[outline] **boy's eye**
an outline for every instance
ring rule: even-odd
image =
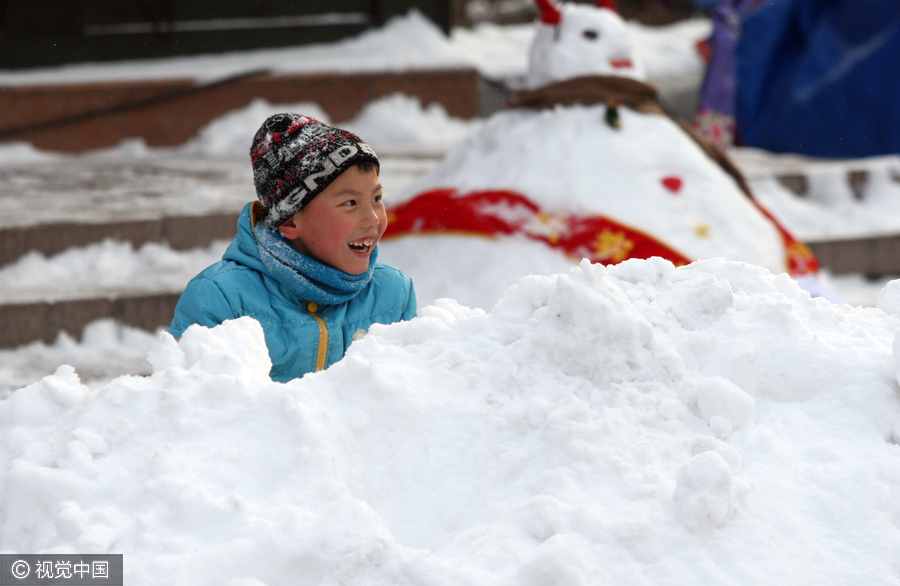
[[[373,201],[376,203],[381,202],[383,198],[383,195],[381,194],[377,194],[379,195],[374,196]]]
[[[355,199],[351,199],[343,202],[341,205],[346,206],[354,206],[356,205],[356,201]]]

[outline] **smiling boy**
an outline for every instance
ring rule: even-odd
[[[325,368],[342,358],[351,342],[364,334],[373,323],[389,323],[414,318],[417,307],[411,278],[395,268],[376,262],[379,242],[387,226],[378,160],[371,148],[351,133],[298,114],[284,113],[270,116],[257,131],[250,151],[258,201],[245,205],[238,222],[238,233],[220,261],[203,271],[188,284],[177,305],[169,333],[178,338],[192,323],[211,327],[229,319],[250,315],[262,324],[273,365],[270,375],[274,381],[285,381]]]

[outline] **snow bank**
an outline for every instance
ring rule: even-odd
[[[791,155],[775,155],[754,149],[742,148],[733,150],[738,165],[745,169],[755,195],[765,205],[798,237],[810,241],[860,238],[896,235],[900,230],[900,156],[895,155],[849,160],[820,160]],[[778,176],[799,178],[805,183],[807,191],[803,196],[798,196],[778,181]],[[855,187],[850,183],[854,174],[858,183]]]
[[[338,125],[360,136],[380,153],[399,153],[423,155],[443,155],[478,129],[482,122],[478,120],[467,120],[451,117],[441,104],[433,103],[423,106],[419,98],[400,93],[394,94],[369,102],[353,120]]]
[[[52,153],[38,149],[29,143],[17,141],[0,144],[0,168],[9,166],[10,167],[20,165],[39,165],[56,161],[66,156],[56,153]]]
[[[136,249],[128,242],[107,239],[84,247],[72,247],[58,254],[48,257],[33,249],[14,262],[0,268],[0,302],[49,301],[70,298],[85,298],[104,295],[111,291],[120,293],[131,290],[162,292],[180,292],[192,277],[220,259],[231,240],[215,240],[207,246],[184,251],[177,251],[162,243],[148,242]]]
[[[205,126],[182,148],[184,153],[206,156],[248,157],[250,141],[263,121],[270,115],[280,112],[295,112],[304,114],[326,123],[332,123],[359,135],[381,155],[404,154],[441,156],[480,127],[480,120],[468,121],[450,116],[442,105],[435,103],[423,106],[419,98],[398,92],[367,103],[357,116],[350,121],[334,122],[318,104],[311,102],[284,104],[273,104],[258,98],[246,107],[230,112]]]
[[[504,25],[481,23],[471,29],[455,28],[448,39],[437,26],[414,8],[408,14],[390,19],[383,27],[370,29],[357,36],[331,43],[227,53],[101,63],[83,63],[25,70],[0,70],[0,85],[4,86],[190,77],[199,81],[209,81],[249,70],[268,68],[280,73],[404,71],[423,69],[474,67],[485,77],[513,82],[525,75],[528,48],[534,35],[534,24]],[[648,27],[635,22],[627,23],[630,38],[650,80],[665,87],[682,79],[696,86],[705,68],[693,45],[710,34],[711,26],[709,19],[695,19],[661,27]]]
[[[277,73],[365,73],[472,67],[471,62],[451,45],[441,30],[415,8],[404,15],[392,18],[381,27],[370,29],[357,36],[335,42],[282,48],[167,58],[98,63],[84,63],[26,70],[0,70],[0,86],[178,78],[183,77],[193,78],[199,82],[210,81],[243,72],[265,68]]]
[[[153,376],[121,378],[89,392],[69,366],[0,402],[0,462],[4,475],[0,537],[5,552],[123,552],[128,584],[527,584],[897,584],[900,543],[900,429],[895,335],[900,319],[879,309],[851,309],[808,298],[790,278],[737,262],[703,261],[678,269],[658,258],[607,267],[584,263],[563,276],[523,278],[489,314],[443,300],[410,322],[374,328],[333,368],[286,384],[271,383],[261,327],[247,317],[212,329],[190,328],[179,343],[164,334],[149,355]],[[893,312],[900,304],[900,286],[888,286],[880,303]]]
[[[8,349],[0,349],[0,400],[5,399],[13,392],[47,375],[54,373],[62,363],[76,367],[82,381],[90,388],[97,388],[124,374],[150,374],[152,370],[146,359],[147,353],[157,339],[153,333],[118,323],[111,319],[102,319],[89,323],[81,333],[81,339],[77,340],[63,330],[51,345],[38,341]]]
[[[248,162],[252,139],[263,122],[271,115],[282,112],[298,112],[326,123],[331,123],[330,116],[315,102],[300,102],[288,104],[272,104],[262,98],[256,98],[246,107],[234,110],[217,118],[199,130],[181,149],[187,154],[195,154],[205,156],[247,157]]]

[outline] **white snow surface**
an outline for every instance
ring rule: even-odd
[[[336,42],[271,49],[128,61],[72,64],[26,70],[0,70],[0,86],[30,85],[111,81],[190,78],[202,83],[257,69],[268,69],[277,74],[324,73],[394,72],[427,69],[450,69],[472,67],[471,62],[450,44],[441,30],[417,10],[413,8],[405,15],[392,18],[382,27],[369,29],[359,35]]]
[[[221,258],[231,240],[217,240],[204,247],[178,252],[163,243],[149,242],[135,249],[131,243],[108,239],[99,242],[82,247],[73,247],[49,257],[32,250],[13,263],[0,267],[0,303],[20,303],[41,300],[51,302],[63,299],[87,298],[110,295],[121,295],[130,291],[153,292],[181,292],[189,280],[198,273]]]
[[[333,124],[357,134],[378,152],[379,156],[406,155],[440,157],[479,128],[482,122],[477,119],[467,120],[451,117],[441,104],[435,103],[423,106],[419,98],[398,92],[369,102],[352,120],[334,122],[318,104],[311,102],[272,104],[262,99],[254,99],[249,106],[231,112],[213,121],[201,129],[187,144],[180,148],[181,152],[209,157],[248,157],[250,140],[267,117],[278,112],[296,112],[329,124]]]
[[[153,372],[145,356],[156,340],[156,334],[118,323],[111,319],[101,319],[86,325],[78,340],[66,332],[61,330],[52,345],[37,341],[14,348],[0,350],[0,400],[5,399],[13,392],[55,372],[62,365],[69,365],[75,368],[84,384],[90,388],[97,388],[124,374],[147,375]]]
[[[809,298],[790,278],[742,263],[710,260],[678,268],[653,258],[608,267],[583,263],[566,274],[521,279],[489,314],[443,299],[409,322],[375,327],[332,368],[286,384],[272,383],[262,329],[248,317],[209,330],[195,325],[177,342],[165,333],[149,353],[152,376],[125,376],[90,391],[68,365],[0,402],[0,450],[3,552],[114,552],[125,554],[126,583],[135,585],[428,584],[898,584],[900,545],[900,409],[898,379],[900,285],[884,289],[877,308],[855,309]]]
[[[755,148],[733,148],[730,155],[746,175],[757,198],[765,205],[800,239],[812,241],[895,235],[900,232],[900,155],[893,155],[845,160],[818,159],[796,155],[775,155]],[[806,179],[807,193],[800,197],[778,182],[777,176],[801,176]],[[863,175],[856,193],[851,185],[850,177],[854,173]]]

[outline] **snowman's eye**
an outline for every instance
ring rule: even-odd
[[[591,29],[587,29],[582,32],[583,37],[589,40],[594,40],[598,39],[600,35],[599,35],[598,31]]]

